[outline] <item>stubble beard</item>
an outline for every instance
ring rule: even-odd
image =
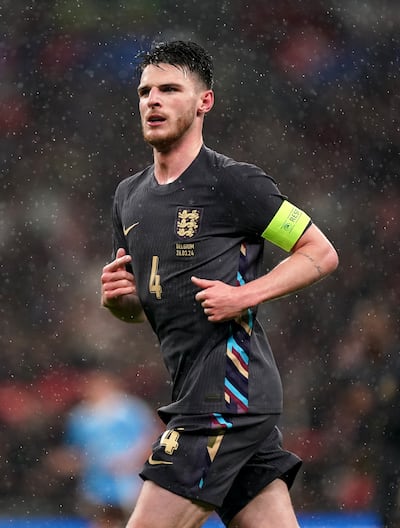
[[[144,140],[155,149],[161,152],[165,152],[171,150],[175,144],[177,144],[191,127],[193,123],[194,119],[192,114],[188,113],[176,122],[173,130],[162,135],[154,134],[146,132],[144,125],[142,125],[142,132]]]
[[[176,132],[161,136],[156,136],[150,133],[146,133],[143,129],[143,137],[146,142],[155,149],[161,152],[169,151],[175,143],[182,137],[183,133]]]

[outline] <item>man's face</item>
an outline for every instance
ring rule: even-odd
[[[139,106],[143,135],[145,140],[154,147],[160,150],[167,150],[184,136],[194,129],[201,101],[201,94],[205,91],[196,75],[184,69],[167,64],[148,65],[142,73],[141,80],[138,88]]]

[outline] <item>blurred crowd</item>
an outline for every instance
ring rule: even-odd
[[[400,427],[399,303],[400,279],[399,206],[400,202],[399,57],[400,4],[396,1],[295,0],[263,1],[124,1],[92,0],[85,2],[4,0],[0,8],[0,349],[0,515],[51,513],[56,515],[78,513],[83,467],[78,455],[71,456],[68,429],[72,414],[87,396],[87,387],[95,372],[119,378],[120,390],[153,410],[169,398],[169,386],[156,341],[147,326],[123,325],[99,307],[99,276],[111,252],[110,212],[114,189],[119,181],[152,161],[150,149],[142,143],[137,108],[135,68],[137,54],[157,41],[173,38],[192,39],[204,45],[214,57],[216,105],[205,124],[205,144],[234,158],[258,164],[274,177],[282,191],[308,212],[336,246],[341,258],[339,271],[311,289],[262,307],[262,315],[283,377],[286,409],[281,424],[287,446],[304,458],[304,467],[292,493],[297,511],[372,510],[394,518],[399,509]],[[270,245],[265,249],[268,268],[284,256]],[[149,419],[157,430],[158,417]]]

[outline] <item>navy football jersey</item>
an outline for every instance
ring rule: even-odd
[[[265,231],[285,201],[272,178],[254,165],[237,162],[203,146],[197,157],[178,179],[169,184],[159,185],[154,176],[154,167],[150,166],[119,184],[114,198],[113,219],[114,253],[122,246],[132,258],[131,268],[135,276],[139,297],[147,317],[159,340],[163,357],[172,381],[172,402],[158,410],[165,420],[168,414],[183,413],[197,414],[210,413],[280,413],[282,406],[282,392],[281,381],[267,337],[257,318],[257,307],[251,307],[240,320],[217,323],[209,322],[195,296],[198,290],[191,281],[191,276],[220,281],[239,287],[265,273],[262,264]],[[284,233],[292,228],[289,220],[282,224]],[[295,237],[300,238],[305,226]]]

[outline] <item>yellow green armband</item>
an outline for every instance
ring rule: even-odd
[[[299,239],[310,222],[310,218],[306,213],[299,209],[289,202],[284,200],[277,212],[262,234],[262,237],[286,251],[290,251]]]

